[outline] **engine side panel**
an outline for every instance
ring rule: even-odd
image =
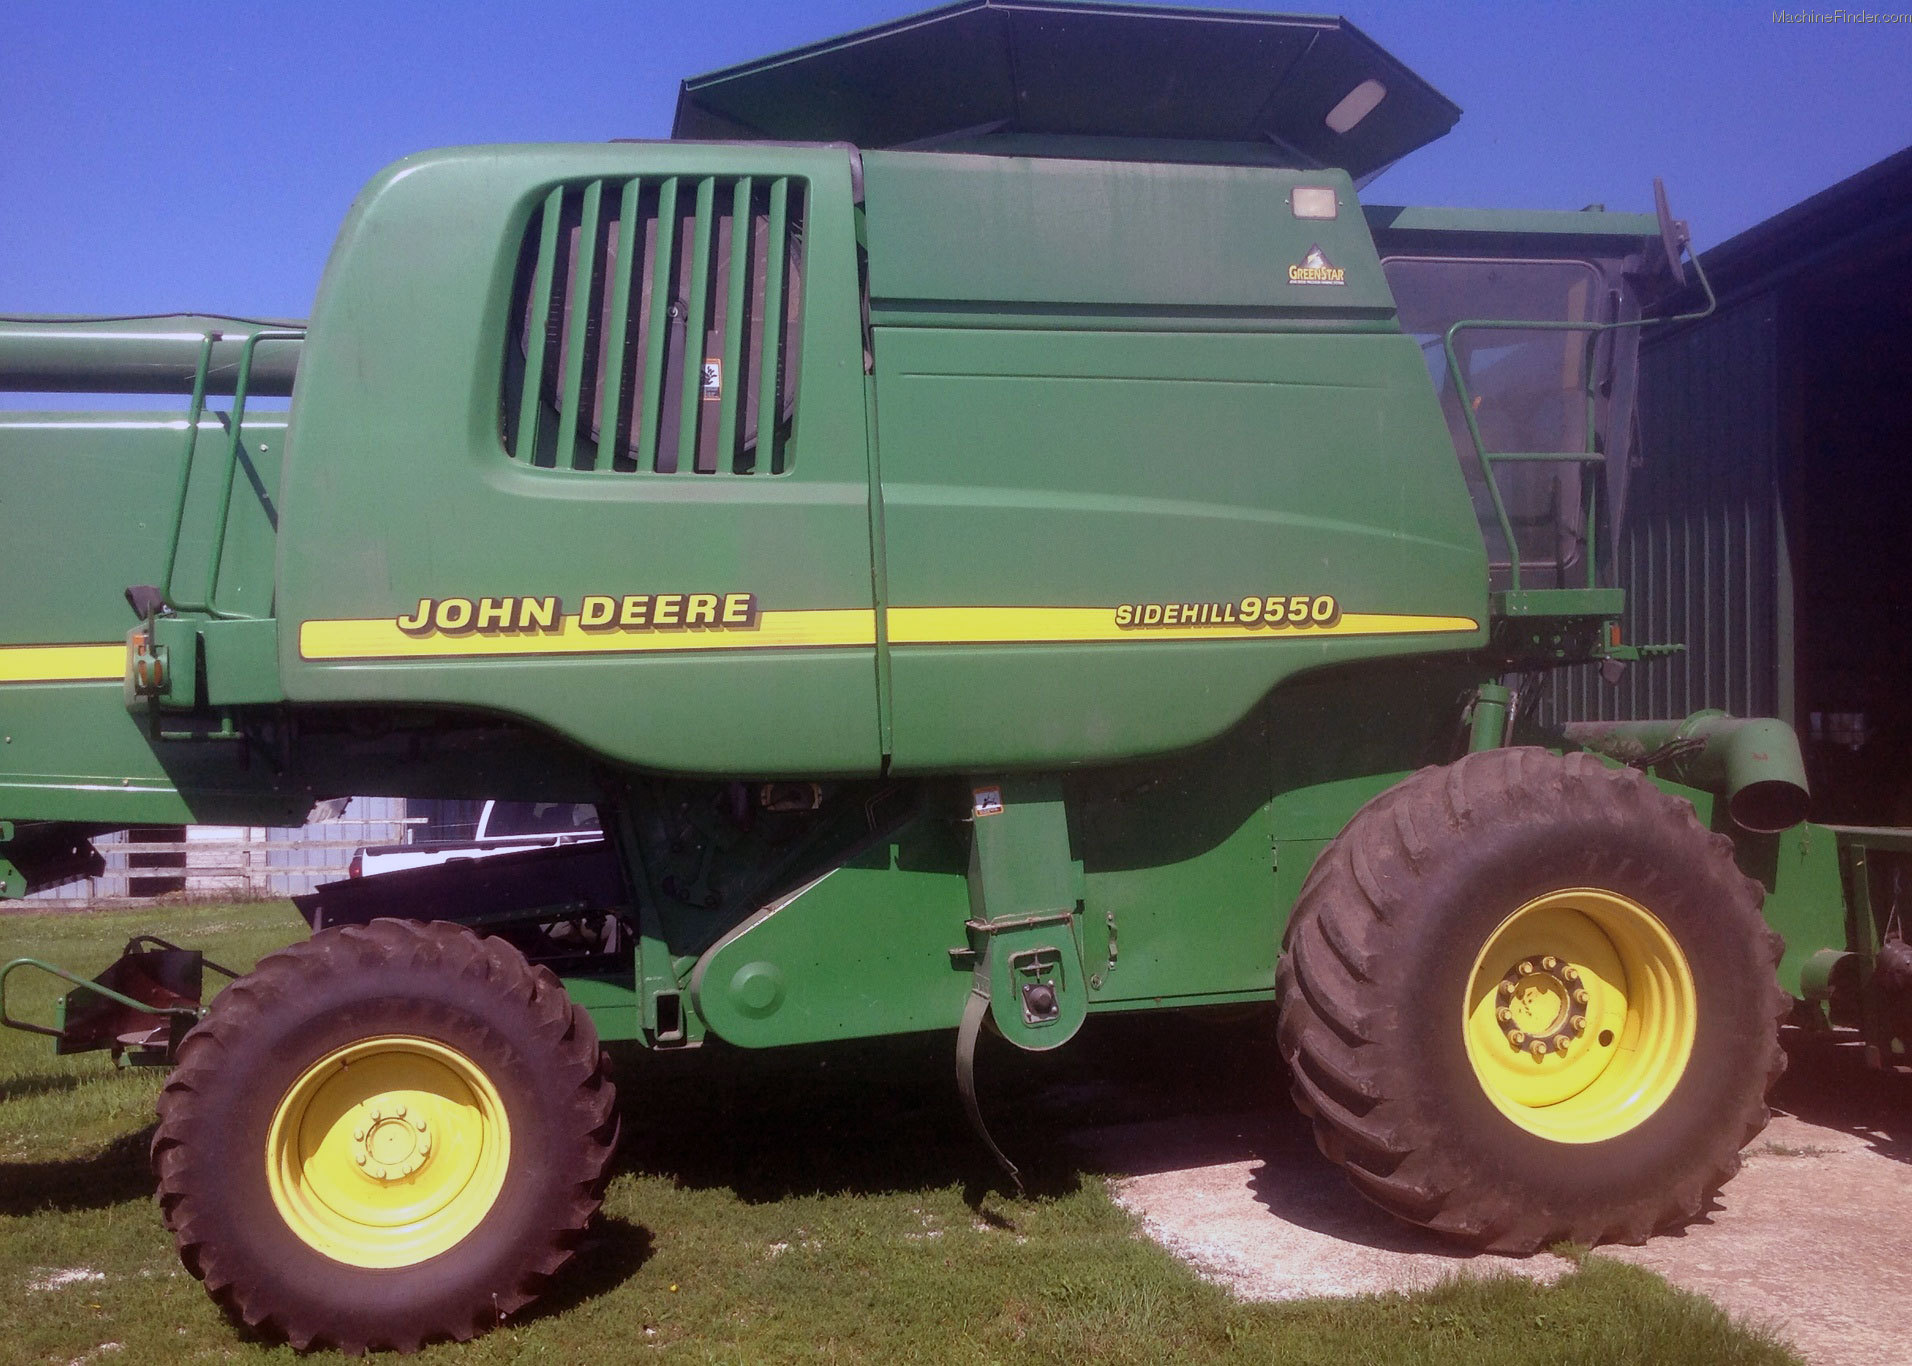
[[[613,762],[662,770],[759,775],[875,772],[880,762],[859,305],[849,155],[841,149],[608,145],[453,150],[414,157],[383,174],[361,197],[334,250],[313,316],[295,399],[279,563],[281,675],[293,701],[414,704],[511,714]],[[589,468],[516,450],[505,396],[525,300],[519,283],[528,233],[553,194],[592,193],[601,224],[627,186],[652,195],[670,180],[685,216],[672,282],[692,277],[693,201],[702,217],[697,264],[717,259],[724,237],[709,225],[741,178],[799,183],[805,219],[800,380],[784,470],[644,469],[606,458]],[[569,301],[609,291],[610,268],[581,288],[562,279],[540,340],[569,324]],[[717,410],[723,380],[709,375],[683,408]],[[735,608],[720,621],[694,616],[692,594]],[[706,327],[724,314],[726,297],[702,298]],[[609,600],[613,618],[594,622],[585,598]],[[596,417],[571,415],[581,448]],[[670,298],[673,326],[698,297]],[[716,359],[692,338],[680,354]],[[503,628],[478,618],[488,599]]]

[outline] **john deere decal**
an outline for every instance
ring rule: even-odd
[[[413,612],[395,619],[397,630],[411,637],[563,632],[568,622],[585,631],[649,630],[678,628],[753,629],[759,623],[755,593],[678,593],[625,595],[585,594],[575,618],[567,618],[561,598],[551,597],[421,598]]]
[[[402,616],[303,621],[298,634],[301,658],[314,661],[545,655],[584,655],[804,648],[872,648],[877,642],[876,613],[869,607],[763,608],[754,592],[585,594],[572,612],[557,595],[421,598]],[[1345,636],[1463,633],[1480,629],[1474,618],[1346,611],[1332,594],[1298,593],[1197,601],[1140,601],[1107,606],[890,606],[885,614],[891,647],[974,645],[1250,640],[1297,634]],[[56,647],[0,650],[0,683],[75,678],[118,680],[123,668],[123,644],[56,648],[86,652],[78,661],[54,656]]]
[[[1312,285],[1346,285],[1345,269],[1331,265],[1319,245],[1312,245],[1301,263],[1292,265],[1288,269],[1288,279],[1291,284]]]

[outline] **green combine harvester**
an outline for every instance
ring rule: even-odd
[[[1640,333],[1684,284],[1686,232],[1670,215],[1363,206],[1357,186],[1452,126],[1460,111],[1345,21],[1148,6],[973,0],[684,83],[672,141],[460,148],[414,155],[374,179],[347,216],[308,320],[23,318],[0,323],[0,386],[189,395],[187,413],[0,414],[0,882],[12,897],[89,872],[97,832],[177,823],[298,824],[316,801],[351,793],[596,803],[606,840],[328,885],[301,903],[315,931],[201,1005],[199,955],[149,940],[67,998],[59,1044],[170,1064],[153,1150],[161,1210],[186,1266],[239,1321],[301,1347],[400,1348],[471,1335],[528,1304],[571,1257],[598,1203],[618,1125],[600,1041],[746,1048],[944,1030],[979,1133],[972,1064],[983,1029],[1031,1051],[1065,1045],[1090,1015],[1275,1001],[1293,1095],[1358,1191],[1400,1217],[1497,1251],[1643,1238],[1696,1217],[1765,1122],[1782,1020],[1860,1028],[1876,1062],[1904,1060],[1912,957],[1872,913],[1866,858],[1912,836],[1811,826],[1799,748],[1787,724],[1712,715],[1542,730],[1530,705],[1550,669],[1640,667],[1671,646],[1623,641],[1608,548],[1623,512]]]

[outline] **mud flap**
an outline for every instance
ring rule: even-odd
[[[967,1001],[958,1034],[956,1056],[957,1083],[972,1130],[999,1165],[1015,1184],[1019,1193],[1025,1189],[1018,1168],[992,1139],[981,1113],[975,1083],[975,1056],[984,1021],[990,1014],[990,998],[984,990],[972,990]]]
[[[957,1081],[972,1128],[1006,1173],[1023,1189],[1018,1169],[989,1134],[983,1119],[975,1085],[975,1056],[984,1023],[1014,1046],[1029,1051],[1047,1051],[1067,1043],[1079,1030],[1087,1015],[1087,991],[1073,910],[1006,923],[971,920],[965,924],[975,953],[974,980],[959,1030],[957,1049]]]
[[[958,1035],[957,1080],[972,1129],[1008,1175],[1023,1189],[1019,1171],[989,1134],[982,1117],[975,1085],[975,1055],[985,1020],[1006,1041],[1027,1051],[1047,1051],[1070,1041],[1087,1017],[1088,990],[1078,927],[1083,903],[1083,865],[1072,857],[1061,783],[1053,777],[1012,777],[971,787],[968,819],[972,834],[968,875],[972,916],[965,922],[967,948],[959,952],[973,964],[973,980]]]

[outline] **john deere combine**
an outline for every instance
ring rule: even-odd
[[[596,802],[607,840],[331,886],[303,903],[316,931],[200,1007],[196,956],[146,947],[70,997],[62,1041],[172,1061],[153,1150],[163,1214],[187,1266],[238,1319],[301,1346],[398,1347],[471,1334],[528,1302],[567,1260],[596,1205],[617,1125],[599,1041],[757,1046],[948,1030],[966,1089],[981,1029],[1031,1050],[1066,1044],[1090,1014],[1276,1000],[1294,1096],[1361,1193],[1402,1217],[1497,1250],[1640,1238],[1693,1217],[1764,1122],[1780,1021],[1800,998],[1902,1053],[1907,1002],[1866,902],[1842,894],[1872,835],[1814,827],[1790,729],[1717,715],[1540,733],[1526,704],[1547,669],[1642,665],[1602,553],[1622,513],[1639,331],[1683,279],[1684,229],[1667,215],[1363,207],[1356,185],[1452,126],[1460,111],[1346,22],[1200,10],[974,0],[684,84],[672,142],[462,148],[415,155],[375,179],[349,213],[308,321],[20,319],[0,326],[6,387],[189,394],[188,413],[0,418],[0,875],[13,896],[86,870],[99,830],[187,822],[297,823],[315,800],[351,793]]]

